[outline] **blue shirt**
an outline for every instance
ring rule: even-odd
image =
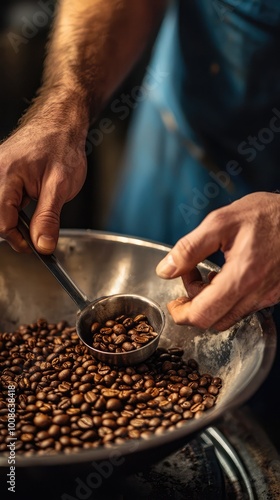
[[[142,86],[145,94],[137,104],[134,119],[129,136],[124,168],[108,229],[117,232],[139,236],[171,244],[198,225],[207,213],[240,197],[247,193],[259,190],[277,190],[280,185],[280,2],[275,0],[183,0],[173,3],[167,13],[155,45],[153,57]]]

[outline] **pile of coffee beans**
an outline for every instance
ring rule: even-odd
[[[128,439],[147,439],[154,434],[158,435],[185,425],[190,419],[197,418],[214,405],[222,384],[221,379],[206,373],[200,374],[197,362],[191,358],[186,362],[182,359],[183,351],[179,348],[166,349],[160,348],[144,363],[135,366],[120,368],[99,362],[89,354],[85,345],[81,343],[74,327],[70,327],[63,321],[53,325],[42,319],[35,323],[21,326],[13,333],[0,333],[0,452],[7,454],[7,445],[9,441],[9,431],[8,388],[14,387],[16,453],[27,455],[41,454],[70,453],[87,449],[124,443]]]
[[[118,353],[127,352],[140,348],[146,345],[156,338],[158,335],[150,324],[147,318],[144,314],[139,314],[134,317],[123,315],[110,319],[103,323],[94,322],[91,327],[91,331],[93,334],[93,339],[92,346],[96,349],[106,352]]]

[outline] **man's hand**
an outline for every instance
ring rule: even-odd
[[[168,308],[176,324],[191,324],[205,329],[211,327],[218,330],[223,330],[230,327],[237,321],[251,313],[279,302],[280,298],[280,195],[261,192],[248,195],[237,201],[227,206],[210,213],[196,229],[179,240],[170,252],[157,266],[157,274],[161,277],[167,279],[181,276],[189,297],[182,297],[169,303]],[[195,266],[217,250],[224,252],[225,262],[219,274],[212,273],[208,283],[203,283]]]
[[[29,203],[30,199],[38,200],[35,212],[32,218],[30,229],[31,237],[37,250],[42,253],[51,253],[56,247],[59,231],[60,212],[64,203],[71,200],[80,190],[85,180],[86,172],[85,139],[81,137],[81,132],[71,135],[69,128],[64,130],[60,123],[57,127],[52,123],[38,117],[38,122],[32,120],[21,128],[0,146],[0,236],[6,239],[16,251],[27,251],[27,245],[17,229],[18,217],[18,211]]]

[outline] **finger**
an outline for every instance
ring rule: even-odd
[[[28,245],[17,228],[18,220],[18,211],[17,204],[16,200],[3,203],[0,207],[0,237],[6,240],[15,251],[29,254],[30,250]],[[7,194],[4,197],[5,200],[7,198]]]
[[[50,254],[55,250],[59,236],[60,218],[61,209],[65,201],[65,199],[59,190],[59,185],[47,183],[42,187],[36,208],[30,224],[30,234],[34,245],[38,251],[44,254]]]
[[[265,308],[270,307],[280,302],[279,289],[277,289],[261,297],[258,296],[258,292],[252,293],[245,298],[241,300],[222,318],[212,327],[220,331],[227,329],[232,326],[239,321],[248,316],[252,314]]]
[[[5,235],[5,239],[9,244],[16,252],[23,253],[31,253],[31,250],[29,246],[19,231],[16,228],[11,230]]]
[[[179,240],[172,249],[158,265],[156,269],[157,276],[167,279],[174,278],[191,271],[198,263],[202,261],[210,255],[220,249],[221,245],[220,227],[214,222],[210,225],[207,216],[202,223],[193,231]]]
[[[174,320],[178,324],[189,324],[197,326],[204,329],[209,328],[215,325],[235,307],[241,299],[253,291],[253,284],[241,285],[247,281],[242,280],[242,271],[240,274],[240,263],[232,261],[230,265],[225,264],[221,272],[212,280],[210,284],[204,287],[201,292],[191,300],[183,304],[179,304],[174,301],[168,304],[168,308]]]

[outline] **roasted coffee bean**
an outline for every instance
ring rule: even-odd
[[[71,417],[75,416],[80,415],[81,411],[81,409],[76,407],[70,407],[70,408],[66,410],[66,414],[70,416]],[[72,418],[71,420],[73,420]]]
[[[112,429],[116,429],[118,426],[115,420],[107,418],[103,418],[102,424],[106,427],[108,427]]]
[[[209,396],[203,397],[203,403],[205,407],[206,408],[208,409],[213,407],[215,403],[215,399],[210,397],[209,398],[210,394]]]
[[[61,431],[60,426],[55,424],[53,424],[53,426],[52,424],[48,430],[48,433],[50,436],[55,438],[59,436]]]
[[[208,390],[208,393],[212,395],[217,395],[219,392],[219,388],[215,385],[210,385],[207,390]]]
[[[193,372],[193,373],[188,374],[188,377],[187,378],[191,381],[196,381],[200,378],[199,377],[198,373]]]
[[[145,428],[147,425],[147,421],[144,419],[139,418],[135,418],[130,421],[130,425],[134,426],[133,427],[133,428],[140,429]]]
[[[106,404],[106,409],[112,411],[119,411],[123,409],[123,406],[122,401],[116,398],[109,398]]]
[[[135,323],[133,319],[133,318],[128,317],[123,320],[123,324],[127,330],[132,328],[135,324]]]
[[[85,400],[84,397],[85,396],[81,393],[80,393],[73,395],[71,398],[71,403],[75,406],[81,406]]]
[[[202,376],[199,381],[199,386],[205,387],[206,386],[210,384],[208,384],[208,380],[207,378]]]
[[[148,344],[151,339],[151,337],[147,335],[144,335],[136,334],[131,336],[132,340],[138,344],[144,344],[142,345]]]
[[[71,444],[71,439],[68,435],[64,435],[59,438],[59,442],[64,446],[67,446]]]
[[[62,383],[58,385],[58,390],[63,393],[66,393],[70,391],[71,389],[71,383],[66,381],[63,381]]]
[[[93,427],[93,421],[91,417],[89,416],[84,416],[78,420],[77,424],[81,429],[85,429],[85,430],[89,429]]]
[[[197,382],[193,381],[188,383],[188,387],[192,388],[193,390],[193,391],[198,389],[199,386]]]
[[[134,322],[137,323],[148,321],[146,316],[143,314],[138,314],[138,315],[134,317]]]
[[[149,439],[153,434],[158,435],[186,425],[189,419],[198,418],[215,405],[222,383],[220,378],[206,373],[200,374],[196,360],[183,361],[183,350],[175,347],[171,349],[159,348],[149,360],[139,365],[122,368],[107,365],[96,361],[79,341],[75,328],[68,328],[65,322],[49,325],[44,319],[33,324],[20,327],[12,334],[0,333],[1,350],[0,355],[0,415],[0,453],[7,453],[8,432],[7,425],[7,386],[12,383],[17,391],[16,449],[18,454],[32,455],[37,454],[41,455],[62,452],[66,454],[81,450],[121,444],[130,439]],[[116,318],[93,327],[93,335],[101,335],[100,342],[105,349],[112,345],[116,352],[122,352],[126,343],[134,349],[141,346],[141,340],[149,340],[155,333],[144,314],[132,318],[124,316],[120,319]],[[107,342],[111,335],[111,345]],[[117,339],[123,341],[116,344]]]
[[[52,422],[55,424],[62,426],[64,426],[68,424],[70,420],[70,418],[68,414],[64,413],[57,415],[53,418]]]
[[[202,395],[198,393],[198,394],[193,395],[192,400],[193,403],[201,403],[203,399]]]
[[[115,338],[114,343],[114,344],[118,346],[120,345],[121,347],[124,343],[125,342],[129,340],[129,337],[126,335],[124,334],[120,334],[122,335],[119,335]]]
[[[98,331],[99,331],[100,327],[100,324],[98,322],[94,322],[91,326],[91,332],[94,333]]]
[[[188,410],[186,410],[185,412],[184,410],[183,417],[185,420],[192,419],[194,415],[194,413],[192,411]]]
[[[201,387],[199,386],[197,390],[197,393],[203,395],[207,393],[207,391],[206,387]]]
[[[108,320],[107,322],[106,320],[105,326],[108,327],[113,328],[113,327],[116,323],[116,321],[114,320]]]
[[[115,319],[116,322],[118,323],[122,323],[126,317],[125,315],[119,315],[121,316],[117,316]]]
[[[125,341],[122,345],[122,349],[124,353],[124,351],[128,352],[134,349],[135,347],[131,344],[133,343],[129,342]]]
[[[58,408],[64,411],[68,409],[71,405],[71,403],[69,399],[64,397],[63,396],[57,406]]]
[[[21,435],[21,440],[26,443],[27,442],[32,442],[34,439],[34,434],[30,433],[24,433],[22,434]]]
[[[205,409],[205,408],[204,404],[200,403],[194,403],[196,404],[192,405],[190,410],[194,413],[198,411],[204,411]]]
[[[137,401],[141,402],[139,403],[144,403],[148,402],[151,398],[150,394],[145,392],[139,392],[136,396]]]
[[[28,425],[23,425],[21,426],[21,430],[26,433],[30,433],[34,434],[36,431],[36,427],[34,425],[26,424]]]
[[[71,370],[69,369],[65,369],[60,372],[59,371],[58,378],[59,380],[64,381],[70,379],[71,374]]]
[[[39,431],[36,435],[36,441],[43,441],[44,439],[48,439],[49,435],[47,431]]]
[[[104,397],[102,396],[100,396],[94,404],[94,409],[99,411],[103,411],[106,407],[106,401]]]
[[[221,378],[217,377],[214,377],[212,380],[212,385],[214,385],[218,387],[221,387],[222,386],[222,382]]]
[[[79,386],[79,391],[83,393],[85,393],[89,391],[90,391],[91,387],[92,389],[92,384],[90,383],[85,383],[80,385]]]
[[[163,401],[160,401],[158,407],[159,405],[160,410],[164,411],[165,412],[172,410],[173,406],[171,402],[167,400],[164,399]]]
[[[113,331],[117,336],[121,335],[125,335],[127,332],[127,331],[124,325],[119,323],[115,323],[115,325],[113,327]]]
[[[131,439],[139,439],[141,434],[140,435],[140,431],[137,429],[133,429],[128,431],[128,437]]]
[[[44,414],[43,414],[40,413],[35,416],[33,421],[35,426],[41,428],[46,428],[50,426],[51,421],[50,417]]]
[[[81,393],[79,396],[83,396],[85,401],[89,404],[91,404],[95,402],[98,398],[98,395],[92,391],[91,391],[84,393],[84,397]],[[75,404],[74,402],[73,404]]]
[[[46,403],[46,404],[41,405],[40,408],[40,412],[45,413],[51,413],[52,409],[52,406],[51,405]]]
[[[185,401],[180,404],[180,405],[183,410],[188,410],[190,409],[192,405],[191,401]]]
[[[119,395],[119,390],[117,389],[102,388],[101,386],[101,393],[103,397],[107,398],[111,398]]]

